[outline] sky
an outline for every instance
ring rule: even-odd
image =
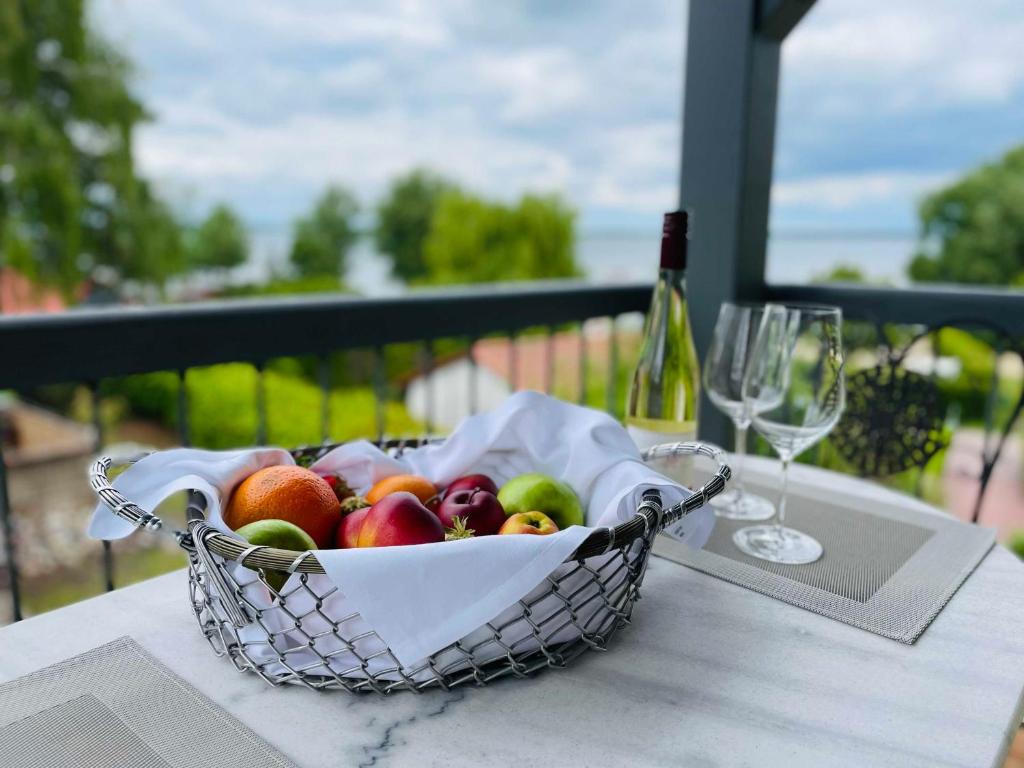
[[[577,208],[582,231],[658,231],[661,212],[676,207],[686,14],[686,0],[581,0],[575,2],[452,0],[308,0],[289,4],[270,0],[93,0],[91,12],[98,29],[129,55],[135,64],[134,89],[154,116],[137,134],[135,151],[141,168],[188,217],[199,218],[214,202],[229,202],[255,230],[282,231],[332,181],[349,186],[369,212],[395,176],[415,166],[431,167],[482,194],[510,201],[526,191],[560,192]],[[1015,0],[820,0],[784,45],[771,224],[773,231],[874,230],[913,233],[919,196],[1024,140],[1024,3]]]

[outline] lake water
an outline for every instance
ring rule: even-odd
[[[906,285],[905,269],[914,251],[916,241],[911,237],[872,237],[840,238],[821,236],[775,237],[769,242],[766,275],[770,283],[803,283],[840,265],[858,266],[871,280],[883,280],[896,285]],[[651,237],[628,234],[581,235],[577,243],[578,260],[589,280],[604,283],[654,279],[660,245],[658,233]],[[360,240],[349,255],[349,267],[345,282],[364,295],[383,296],[401,293],[404,286],[390,277],[388,261],[375,251],[371,239],[365,238]],[[235,272],[234,280],[241,282],[257,282],[288,270],[287,256],[290,239],[288,233],[257,233],[252,240],[252,255],[249,263]]]

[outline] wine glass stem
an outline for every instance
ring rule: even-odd
[[[747,449],[747,425],[740,422],[734,422],[735,434],[735,444],[733,454],[733,472],[732,476],[733,486],[737,498],[743,497],[745,491],[743,481],[744,472],[743,474],[746,453]]]
[[[784,526],[786,506],[788,482],[788,471],[791,459],[788,455],[781,456],[781,472],[780,495],[777,507],[775,522],[776,532],[780,535]]]

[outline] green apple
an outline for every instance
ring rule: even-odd
[[[253,545],[270,547],[301,552],[317,549],[316,543],[305,531],[288,521],[277,519],[263,519],[247,524],[234,531]],[[264,570],[266,583],[279,593],[290,575],[282,571]]]
[[[519,513],[535,511],[542,512],[553,520],[561,531],[571,526],[584,524],[584,512],[579,498],[569,485],[551,477],[540,473],[529,473],[512,478],[499,490],[498,499],[508,516]]]

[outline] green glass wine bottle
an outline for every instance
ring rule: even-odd
[[[625,422],[631,436],[641,450],[661,443],[690,441],[696,438],[701,377],[687,310],[685,286],[689,215],[685,210],[665,213],[662,233],[660,271],[644,326],[640,355],[633,377],[627,404]]]

